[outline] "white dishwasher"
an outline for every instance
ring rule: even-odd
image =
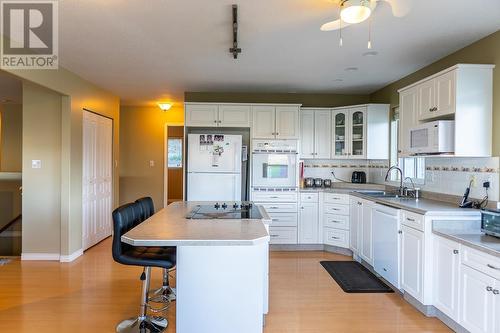
[[[374,265],[374,270],[395,287],[400,288],[400,233],[401,228],[400,221],[400,210],[387,206],[376,204],[372,209]]]

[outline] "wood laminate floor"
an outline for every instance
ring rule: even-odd
[[[114,332],[115,323],[138,313],[141,269],[117,264],[111,258],[111,240],[108,239],[88,251],[74,262],[65,264],[54,262],[23,262],[16,260],[0,268],[0,333],[17,332],[57,333],[62,332]],[[363,332],[451,332],[448,328],[437,319],[425,317],[396,294],[345,294],[318,262],[322,260],[349,260],[348,257],[322,252],[272,252],[270,263],[270,313],[267,317],[265,333]],[[169,326],[166,332],[175,332],[175,307],[168,312]],[[154,283],[160,284],[160,270],[155,270]]]

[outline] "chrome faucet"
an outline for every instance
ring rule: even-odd
[[[399,171],[400,177],[399,176],[400,183],[399,190],[399,194],[402,195],[404,194],[403,187],[403,173],[401,169],[398,166],[394,165],[395,166],[391,166],[388,170],[385,177],[385,181],[388,181],[389,176],[391,171],[394,170],[394,169]]]

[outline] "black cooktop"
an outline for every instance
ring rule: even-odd
[[[210,205],[199,205],[194,208],[186,217],[188,219],[261,219],[262,216],[259,210],[253,203],[249,202],[238,202],[229,204],[223,203],[217,203]]]

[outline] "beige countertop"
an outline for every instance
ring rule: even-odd
[[[363,184],[342,182],[333,182],[331,187],[323,187],[299,188],[300,192],[315,192],[338,193],[344,193],[348,194],[351,192],[359,190],[385,190],[385,185],[368,183]]]
[[[211,202],[178,202],[172,204],[161,210],[145,221],[122,236],[122,241],[133,246],[227,246],[250,245],[258,244],[269,240],[269,235],[264,225],[272,221],[262,206],[258,206],[264,218],[259,220],[253,219],[242,220],[236,219],[219,219],[207,220],[187,219],[185,216],[195,208],[198,204],[214,204]]]

